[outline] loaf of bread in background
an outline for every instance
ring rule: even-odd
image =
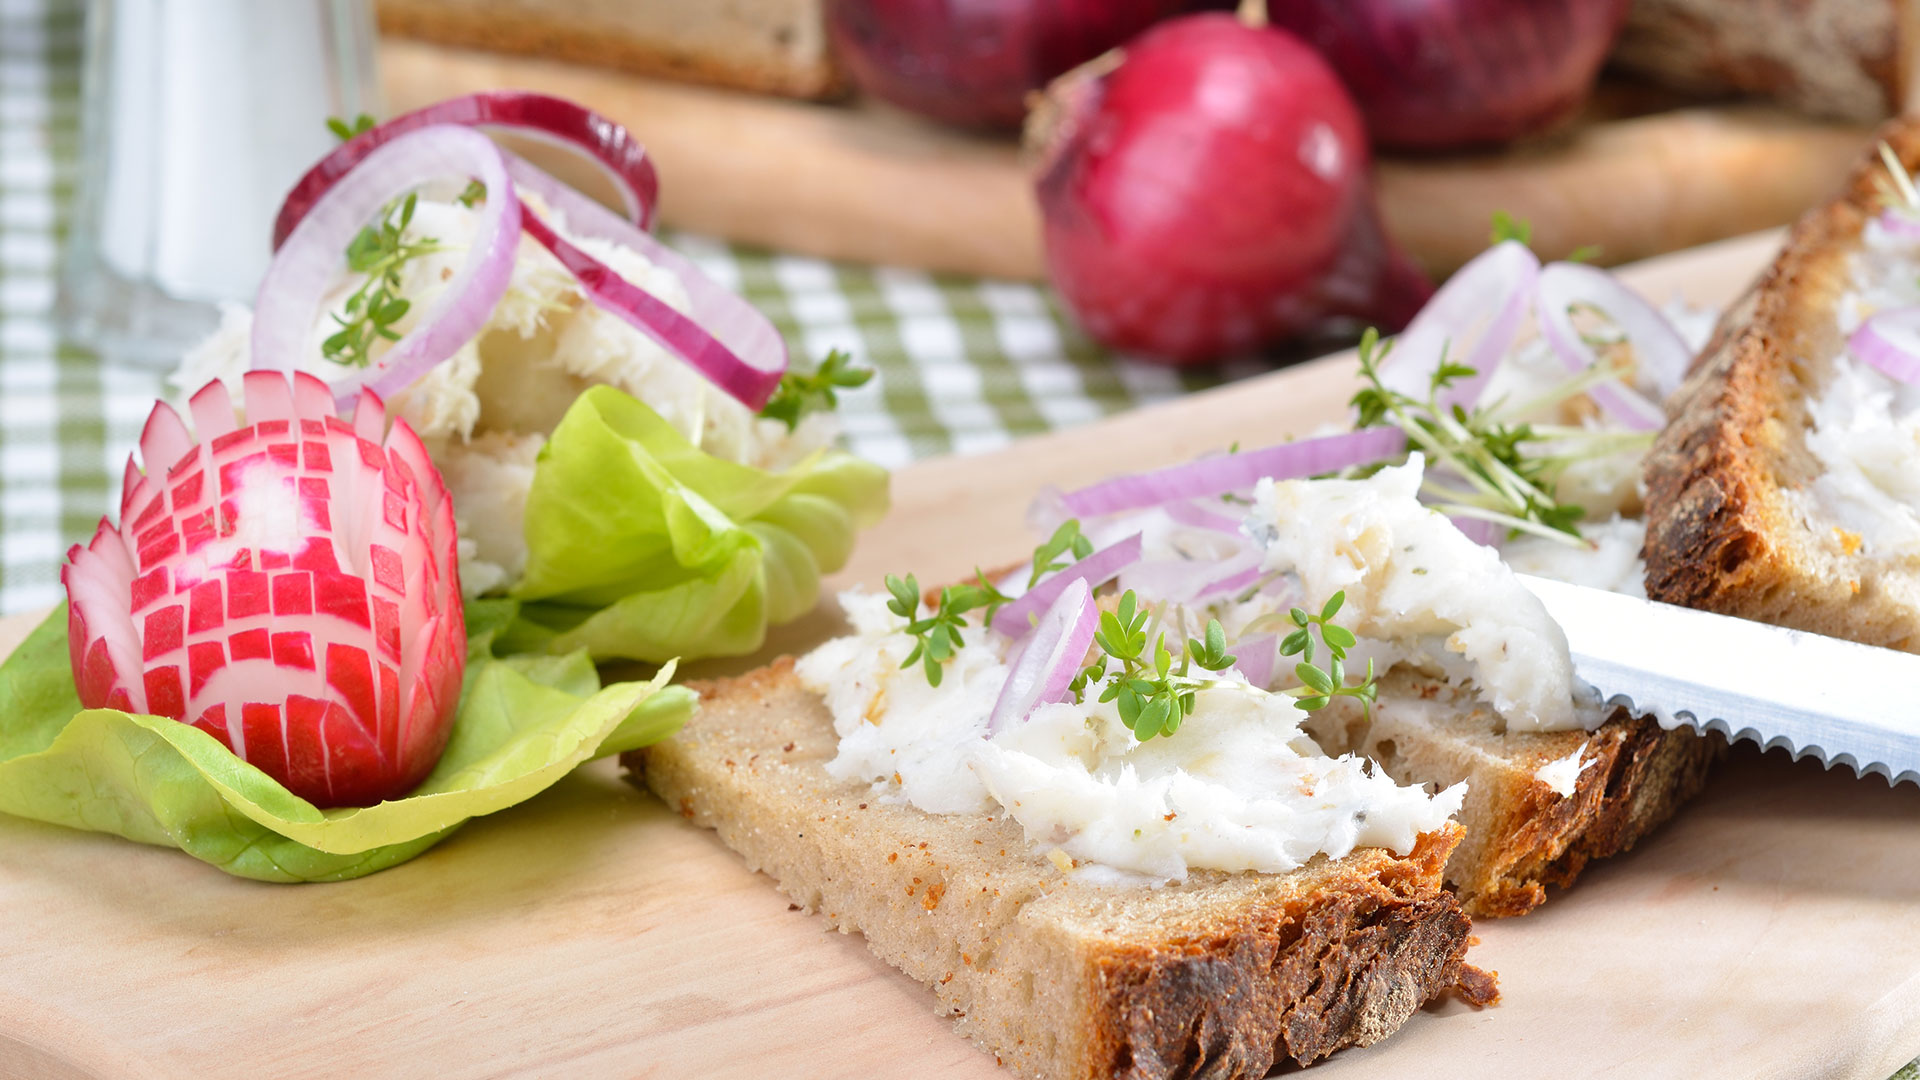
[[[1906,0],[1635,0],[1612,60],[1614,66],[1680,89],[1711,94],[1743,93],[1768,97],[1807,114],[1871,123],[1901,111],[1910,74],[1908,57],[1920,35],[1920,17]]]
[[[442,43],[607,66],[645,75],[803,98],[828,98],[842,93],[847,85],[828,48],[820,0],[377,0],[378,22],[385,33]]]

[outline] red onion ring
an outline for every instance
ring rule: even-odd
[[[521,191],[534,196],[563,217],[568,232],[633,249],[677,276],[687,293],[691,311],[686,316],[648,294],[554,234],[536,214],[523,212],[524,226],[578,276],[599,305],[620,316],[696,368],[712,382],[756,411],[765,405],[787,368],[788,356],[785,341],[768,318],[744,299],[710,279],[689,259],[524,160],[509,154],[506,167]],[[582,272],[583,266],[596,277],[590,282]],[[555,242],[568,249],[564,255]]]
[[[1163,600],[1181,604],[1195,603],[1219,594],[1241,588],[1258,580],[1260,574],[1258,566],[1263,554],[1257,549],[1248,545],[1233,553],[1215,558],[1171,559],[1139,562],[1125,569],[1118,580],[1120,589],[1135,589],[1143,599]]]
[[[440,124],[498,130],[572,149],[606,175],[620,193],[628,219],[642,229],[650,227],[658,192],[658,176],[642,145],[622,125],[566,99],[525,91],[488,91],[439,102],[392,119],[343,143],[304,174],[287,195],[276,217],[272,247],[277,250],[320,197],[378,147],[418,128]]]
[[[1903,383],[1920,383],[1920,307],[1905,307],[1875,313],[1848,337],[1848,347],[1854,356],[1888,377]]]
[[[501,151],[482,134],[455,125],[435,125],[408,132],[378,146],[313,204],[272,260],[257,293],[251,343],[253,369],[295,372],[324,310],[324,300],[341,272],[342,253],[357,233],[390,201],[430,181],[457,177],[479,179],[491,193],[479,211],[474,240],[459,270],[410,331],[368,366],[330,384],[337,403],[343,405],[364,387],[389,398],[456,351],[482,329],[510,282],[522,222]]]
[[[1012,661],[1010,672],[987,722],[989,738],[1010,724],[1025,721],[1038,705],[1063,700],[1093,641],[1099,620],[1099,611],[1085,578],[1071,580],[1040,618]]]
[[[1920,241],[1920,215],[1913,207],[1895,206],[1887,209],[1879,215],[1878,221],[1882,229],[1891,236],[1910,241]]]
[[[1474,367],[1476,374],[1453,383],[1438,396],[1440,405],[1473,406],[1516,337],[1540,272],[1539,261],[1525,245],[1509,239],[1489,248],[1455,272],[1396,339],[1380,374],[1385,385],[1418,399],[1425,399],[1432,373],[1438,369],[1444,354],[1448,361]]]
[[[1190,502],[1181,501],[1169,503],[1164,507],[1166,514],[1177,523],[1190,527],[1236,535],[1240,534],[1240,521],[1232,517],[1215,513]]]
[[[1263,689],[1270,687],[1277,658],[1277,647],[1276,636],[1272,634],[1263,634],[1236,642],[1231,648],[1236,658],[1234,668],[1240,671],[1250,685]]]
[[[1016,640],[1029,633],[1031,618],[1046,610],[1074,581],[1085,581],[1091,589],[1100,586],[1140,560],[1142,552],[1142,534],[1135,533],[1121,541],[1099,550],[1042,580],[1033,589],[1000,609],[991,623],[993,630]]]
[[[1095,517],[1250,489],[1262,478],[1281,480],[1310,476],[1393,457],[1406,449],[1406,437],[1398,428],[1376,427],[1207,458],[1147,473],[1119,477],[1060,496],[1060,506],[1076,517]]]
[[[1453,516],[1449,520],[1458,530],[1470,539],[1483,546],[1498,547],[1505,531],[1499,524],[1480,518]]]
[[[1592,266],[1565,262],[1551,264],[1541,271],[1537,286],[1538,315],[1544,336],[1571,373],[1583,372],[1598,362],[1598,357],[1573,326],[1569,310],[1573,304],[1590,305],[1605,313],[1626,335],[1636,354],[1636,371],[1664,399],[1681,381],[1692,355],[1682,338],[1658,311],[1609,273]],[[1625,425],[1640,430],[1659,430],[1666,421],[1661,405],[1623,385],[1604,385],[1591,388],[1587,395],[1606,412]]]

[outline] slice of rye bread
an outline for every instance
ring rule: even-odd
[[[702,710],[678,735],[622,761],[673,809],[717,835],[794,900],[843,931],[860,931],[875,954],[928,986],[962,1032],[1018,1074],[1042,1080],[1186,1077],[1259,1077],[1284,1059],[1306,1064],[1348,1045],[1367,1045],[1393,1032],[1423,1003],[1458,986],[1471,1001],[1492,1000],[1492,980],[1462,963],[1471,923],[1441,883],[1441,868],[1461,834],[1456,826],[1422,836],[1408,857],[1368,848],[1279,875],[1198,871],[1177,887],[1097,886],[1066,874],[1045,854],[1032,851],[1019,825],[1001,815],[935,815],[872,798],[868,784],[836,782],[824,770],[837,745],[830,714],[783,660],[742,677],[701,685]]]
[[[1547,886],[1570,886],[1589,861],[1626,851],[1701,790],[1726,747],[1719,735],[1703,736],[1685,728],[1664,732],[1654,720],[1618,710],[1594,732],[1498,732],[1493,711],[1462,691],[1419,675],[1396,670],[1384,677],[1371,724],[1349,698],[1312,716],[1306,726],[1327,752],[1366,754],[1402,783],[1430,783],[1442,788],[1466,780],[1469,790],[1457,819],[1467,832],[1444,870],[1464,909],[1473,917],[1522,915],[1545,901]],[[1563,797],[1536,775],[1540,767],[1578,752],[1582,764],[1573,793]]]
[[[1825,387],[1845,346],[1835,313],[1850,281],[1849,259],[1859,249],[1863,227],[1881,205],[1878,184],[1885,167],[1870,148],[1836,199],[1803,215],[1774,263],[1726,314],[1683,385],[1668,402],[1669,421],[1646,461],[1647,508],[1646,583],[1650,598],[1882,646],[1920,652],[1920,566],[1872,557],[1853,538],[1812,515],[1803,490],[1823,469],[1805,443],[1810,424],[1805,400]],[[1879,133],[1911,171],[1920,162],[1920,125],[1895,122]]]

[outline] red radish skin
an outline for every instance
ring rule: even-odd
[[[1288,0],[1268,5],[1271,21],[1298,34],[1330,61],[1359,103],[1376,146],[1398,150],[1441,151],[1497,144],[1552,128],[1578,110],[1590,95],[1596,76],[1626,19],[1631,0]]]
[[[825,13],[827,29],[836,54],[864,92],[916,113],[957,126],[1016,129],[1026,115],[1026,96],[1068,70],[1124,42],[1158,20],[1205,5],[1195,0],[829,0]]]
[[[1128,46],[1111,71],[1070,75],[1049,93],[1056,112],[1051,132],[1037,132],[1043,149],[1037,183],[1049,275],[1069,308],[1092,338],[1116,350],[1184,366],[1242,353],[1342,320],[1368,322],[1391,332],[1406,323],[1432,293],[1431,283],[1386,239],[1370,196],[1368,151],[1360,115],[1328,65],[1285,31],[1248,26],[1226,14],[1203,14],[1162,23]]]
[[[239,425],[226,386],[211,382],[190,401],[193,431],[166,402],[155,404],[140,441],[144,473],[130,456],[118,527],[104,518],[90,544],[72,548],[62,576],[68,593],[71,659],[81,703],[189,722],[315,806],[361,806],[405,795],[427,777],[447,743],[461,688],[466,648],[451,500],[423,445],[403,421],[389,423],[379,398],[363,393],[350,423],[335,416],[332,391],[316,377],[255,371],[244,376],[246,425]]]

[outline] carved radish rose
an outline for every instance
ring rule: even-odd
[[[170,717],[205,731],[315,806],[365,805],[403,795],[425,778],[445,747],[460,692],[466,648],[452,507],[441,477],[414,432],[399,419],[389,428],[381,399],[363,392],[350,423],[338,418],[328,386],[310,375],[255,371],[244,376],[246,426],[238,426],[226,385],[212,381],[189,402],[195,434],[164,401],[155,405],[140,439],[144,475],[129,458],[119,527],[104,518],[90,544],[72,548],[62,577],[69,596],[71,660],[83,704]]]

